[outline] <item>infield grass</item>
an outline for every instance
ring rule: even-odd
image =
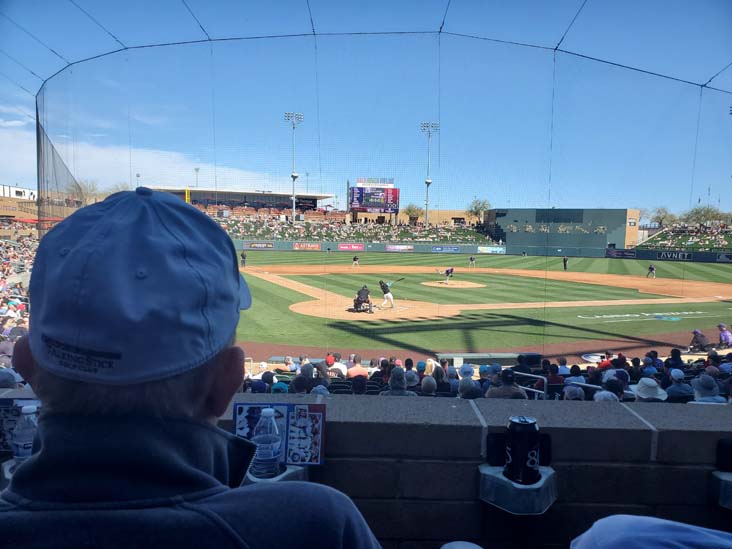
[[[252,308],[242,313],[237,332],[237,341],[353,349],[388,348],[410,349],[417,353],[429,353],[437,351],[480,351],[573,341],[589,341],[622,337],[637,340],[640,345],[650,345],[655,334],[703,329],[710,335],[714,334],[716,323],[732,321],[732,303],[726,302],[645,305],[633,306],[626,305],[576,308],[543,308],[489,311],[469,311],[458,316],[439,320],[407,322],[376,321],[372,322],[331,320],[296,314],[287,309],[292,303],[311,299],[299,293],[255,277],[247,277],[254,299]],[[604,315],[626,315],[608,317]]]

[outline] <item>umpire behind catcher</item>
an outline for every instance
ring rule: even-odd
[[[13,363],[42,402],[35,454],[17,468],[7,489],[0,494],[0,528],[3,547],[177,547],[300,547],[339,547],[374,548],[380,546],[352,501],[342,493],[322,485],[299,482],[279,482],[238,487],[253,456],[253,444],[215,426],[242,383],[244,352],[234,344],[241,311],[251,305],[249,290],[238,269],[236,251],[230,238],[213,220],[171,194],[140,188],[114,194],[102,202],[82,208],[50,230],[39,245],[30,283],[33,311],[29,336],[20,339],[14,348]],[[298,519],[271,526],[274,517],[287,508],[297,509]]]

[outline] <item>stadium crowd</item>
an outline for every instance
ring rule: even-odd
[[[685,224],[674,224],[658,232],[637,247],[643,249],[659,249],[709,251],[719,251],[732,250],[732,228],[724,224],[690,226]]]
[[[444,359],[439,362],[430,358],[416,361],[412,358],[399,359],[395,356],[372,358],[365,368],[361,355],[351,354],[346,361],[339,353],[328,354],[325,359],[312,361],[305,355],[298,358],[285,357],[284,367],[266,371],[267,363],[261,363],[262,373],[246,380],[242,391],[256,393],[298,393],[441,397],[469,399],[486,398],[660,402],[727,404],[732,388],[732,352],[724,355],[713,350],[708,352],[705,359],[690,363],[683,362],[680,349],[673,349],[666,361],[659,358],[657,351],[651,349],[642,357],[629,358],[607,351],[603,360],[595,366],[587,366],[584,371],[577,365],[568,366],[566,358],[559,358],[555,364],[543,359],[541,368],[530,368],[524,355],[519,355],[515,366],[464,364],[457,369]]]
[[[411,225],[406,224],[346,223],[342,221],[324,222],[312,222],[306,221],[294,224],[281,220],[276,216],[240,217],[215,218],[233,239],[263,240],[349,242],[348,241],[377,243],[390,242],[462,243],[492,244],[490,239],[465,226],[444,224],[427,226],[423,224]]]

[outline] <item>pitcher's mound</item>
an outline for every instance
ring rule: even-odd
[[[460,288],[462,289],[469,288],[476,288],[485,287],[485,284],[476,283],[467,281],[457,280],[451,280],[447,286],[444,281],[434,281],[422,282],[421,284],[426,286],[435,287]]]

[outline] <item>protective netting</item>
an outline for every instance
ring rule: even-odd
[[[561,256],[570,255],[571,269],[604,269],[583,258],[604,258],[608,248],[632,248],[637,242],[618,229],[651,224],[651,211],[664,205],[678,212],[702,205],[730,211],[728,187],[732,164],[732,124],[729,117],[731,69],[682,75],[664,54],[658,67],[631,41],[617,52],[574,47],[589,38],[622,21],[582,12],[585,3],[560,2],[557,10],[534,4],[543,23],[527,30],[517,12],[499,26],[483,6],[429,2],[380,18],[367,9],[343,23],[340,12],[297,4],[297,15],[278,22],[274,16],[255,19],[243,34],[233,21],[221,20],[203,3],[195,3],[158,36],[172,36],[170,43],[155,44],[148,25],[131,41],[112,28],[120,50],[69,66],[45,82],[37,97],[39,220],[55,220],[111,190],[141,186],[195,191],[193,202],[213,215],[256,209],[287,212],[294,167],[297,195],[321,195],[320,208],[344,212],[338,223],[346,219],[347,189],[361,178],[392,178],[401,191],[400,206],[426,207],[427,139],[419,124],[436,123],[440,129],[431,136],[429,202],[430,222],[447,226],[462,216],[471,228],[465,233],[447,228],[419,244],[449,252],[476,245],[505,256],[499,266],[543,272],[530,289],[511,278],[495,279],[507,293],[487,299],[535,304],[528,312],[470,313],[448,320],[449,299],[436,301],[437,323],[378,326],[353,324],[323,314],[318,338],[336,342],[348,336],[355,346],[428,350],[427,345],[445,348],[441,333],[457,349],[512,348],[517,338],[526,346],[627,336],[612,323],[601,328],[549,303],[562,302],[568,295],[551,273],[561,269]],[[418,251],[405,233],[329,231],[281,224],[271,228],[229,218],[226,223],[234,239],[276,249],[278,241],[323,242],[308,264],[327,265],[340,243],[399,243],[407,247],[382,251]],[[441,255],[411,260],[405,252],[396,263],[440,270],[468,259]],[[704,268],[678,261],[667,267],[679,279],[708,277]],[[465,215],[474,199],[488,199],[494,211],[485,221]],[[181,41],[171,28],[190,16],[196,19]],[[340,281],[323,276],[322,288],[343,294]],[[303,113],[303,119],[293,134],[285,112]],[[638,261],[626,272],[611,273],[644,275],[647,261]],[[632,209],[621,221],[597,210]],[[428,302],[435,293],[416,291],[410,298]],[[402,333],[422,333],[419,344],[408,343]],[[724,312],[718,307],[708,314],[710,327]],[[553,209],[583,210],[585,214],[553,214]],[[612,299],[635,297],[602,290]],[[685,321],[673,326],[683,332],[692,326]],[[651,340],[633,336],[630,344]],[[285,330],[273,339],[288,340]]]

